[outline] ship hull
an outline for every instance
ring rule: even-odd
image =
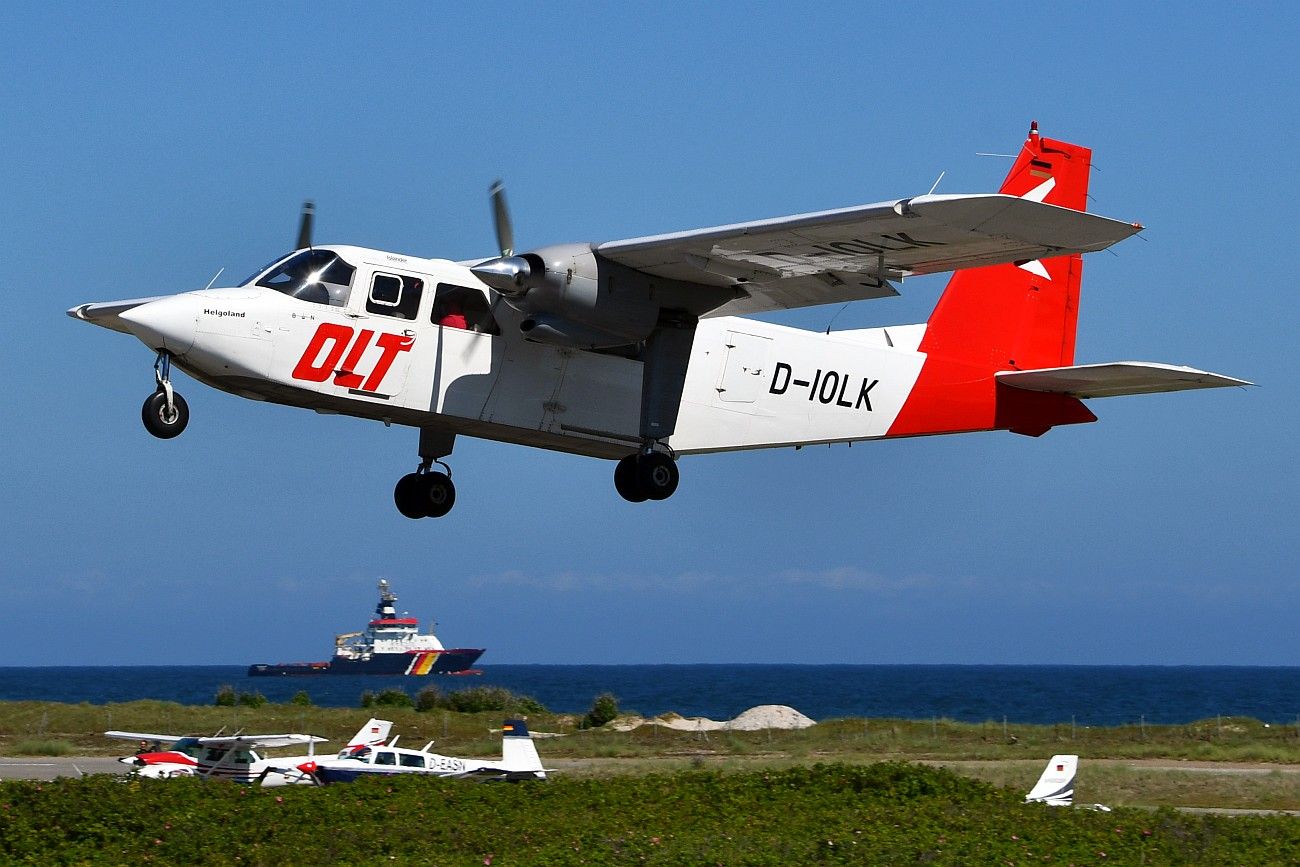
[[[365,659],[336,658],[330,662],[262,664],[250,665],[247,675],[251,677],[262,676],[376,675],[399,675],[421,676],[433,674],[456,674],[468,672],[485,649],[447,649],[449,650],[404,653],[374,654]]]

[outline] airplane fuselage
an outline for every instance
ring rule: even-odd
[[[438,324],[433,316],[438,292],[448,287],[479,294],[486,304],[492,293],[463,265],[348,247],[332,248],[357,269],[346,304],[314,303],[257,285],[189,292],[148,304],[151,329],[136,332],[152,349],[167,349],[179,367],[205,383],[245,397],[395,423],[611,459],[618,459],[637,447],[643,363],[616,353],[576,349],[529,341],[512,328],[469,328]],[[678,454],[856,440],[886,436],[920,371],[925,356],[915,352],[924,325],[822,334],[734,316],[703,319],[696,329],[676,432],[667,442]],[[372,285],[391,275],[423,288],[417,304],[401,310],[376,305]]]

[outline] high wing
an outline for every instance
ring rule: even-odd
[[[889,281],[905,277],[1008,262],[1020,262],[1103,249],[1140,231],[1141,226],[1002,193],[967,195],[934,195],[655,236],[605,242],[594,247],[599,256],[655,276],[723,287],[736,287],[739,280],[748,294],[711,311],[708,316],[731,315],[897,295]]]
[[[1248,381],[1187,367],[1150,362],[1127,361],[1019,371],[1002,371],[995,375],[998,382],[1029,391],[1055,393],[1081,399],[1169,392],[1194,389],[1253,385]]]
[[[179,735],[133,732],[113,730],[102,733],[107,737],[137,741],[146,741],[164,743],[173,743],[180,740],[185,737]]]
[[[197,738],[198,743],[207,746],[223,746],[227,747],[242,746],[268,748],[284,747],[325,742],[328,739],[310,735],[289,733],[287,734],[259,735],[240,735],[205,737]]]

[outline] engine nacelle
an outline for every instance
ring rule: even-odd
[[[567,244],[547,247],[510,257],[489,260],[471,269],[485,283],[500,292],[506,303],[523,315],[519,328],[529,340],[580,348],[607,348],[631,344],[646,339],[658,323],[660,311],[649,276],[599,258],[588,244]]]

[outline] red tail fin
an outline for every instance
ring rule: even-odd
[[[1073,364],[1082,264],[1080,255],[962,270],[954,273],[929,320],[919,350],[928,356],[917,383],[890,430],[890,436],[1001,428],[1038,436],[1053,425],[1092,421],[1096,418],[1079,401],[1058,395],[1030,394],[995,384],[996,371],[1066,366]],[[1089,148],[1040,137],[1036,122],[999,192],[1078,210],[1085,210],[1091,157]]]

